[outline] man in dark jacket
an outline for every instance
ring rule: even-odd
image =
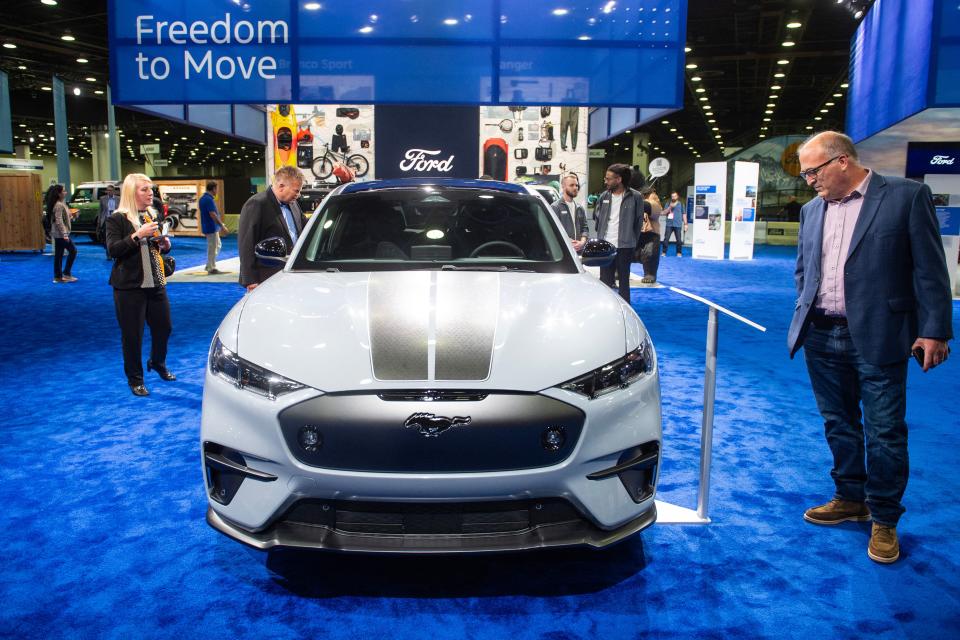
[[[824,422],[826,440],[833,455],[834,496],[828,503],[806,510],[804,520],[820,525],[873,520],[868,556],[876,562],[891,563],[900,557],[896,527],[904,509],[901,503],[908,477],[907,426],[905,422],[908,362],[912,350],[926,372],[946,361],[949,351],[947,343],[952,337],[952,309],[949,280],[930,188],[922,183],[878,174],[861,165],[851,139],[839,132],[826,131],[809,138],[798,150],[802,178],[819,194],[801,209],[795,278],[798,297],[788,337],[791,358],[802,345],[814,395]]]
[[[272,185],[266,190],[251,197],[244,205],[241,211],[238,230],[238,245],[240,261],[240,284],[250,292],[269,277],[283,268],[264,265],[256,257],[254,252],[256,244],[268,238],[277,237],[284,239],[289,254],[307,221],[296,202],[303,184],[302,173],[296,167],[284,166],[275,173]]]
[[[629,166],[622,164],[613,164],[606,171],[604,181],[607,190],[600,195],[596,208],[597,224],[597,237],[608,241],[618,248],[614,266],[600,268],[600,280],[613,288],[615,273],[618,281],[618,292],[625,301],[630,302],[630,290],[629,285],[630,267],[638,242],[644,217],[643,201],[639,192],[626,186],[630,183],[631,173]]]
[[[574,250],[579,252],[589,235],[589,231],[583,207],[574,201],[579,191],[579,178],[574,174],[567,174],[562,180],[562,197],[551,206],[557,215],[567,235],[571,240]]]

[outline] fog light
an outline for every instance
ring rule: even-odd
[[[564,428],[559,426],[546,428],[541,437],[541,444],[546,451],[557,451],[564,445],[566,437]]]
[[[307,425],[300,429],[298,438],[300,446],[307,452],[315,452],[322,447],[322,437],[317,426]]]

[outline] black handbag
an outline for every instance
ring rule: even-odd
[[[517,165],[515,168],[516,176],[519,176],[518,177],[527,175],[527,167],[522,165]]]
[[[176,262],[174,257],[169,255],[161,255],[161,259],[163,266],[164,273],[164,277],[169,277],[173,275],[175,271],[176,267]]]
[[[551,107],[549,106],[542,106],[540,110],[540,114],[542,118],[544,118],[549,117],[549,116],[551,112]]]
[[[552,146],[538,146],[535,151],[535,160],[542,162],[547,162],[552,160]]]
[[[528,150],[525,148],[515,148],[514,153],[514,158],[520,160],[528,158]]]
[[[336,110],[336,117],[345,117],[351,119],[355,119],[359,117],[359,109],[350,107],[337,107]]]

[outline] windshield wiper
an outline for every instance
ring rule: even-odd
[[[449,264],[445,264],[441,266],[441,270],[448,271],[480,271],[501,272],[505,272],[509,271],[514,272],[524,272],[531,273],[535,272],[534,270],[517,267],[503,265],[497,266],[487,266],[481,265],[465,266],[461,266]]]

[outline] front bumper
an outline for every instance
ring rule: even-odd
[[[645,528],[656,520],[654,497],[659,467],[661,429],[659,382],[656,373],[620,391],[592,400],[554,388],[533,395],[542,400],[569,405],[579,417],[577,437],[555,459],[519,468],[513,464],[496,467],[488,463],[466,470],[458,463],[432,472],[418,463],[398,468],[386,463],[363,470],[354,463],[334,469],[297,451],[285,420],[296,407],[321,406],[317,390],[305,389],[271,401],[237,388],[208,372],[204,389],[202,432],[205,480],[209,499],[208,523],[226,535],[257,548],[288,546],[358,551],[435,552],[499,551],[573,545],[606,546]],[[408,446],[430,447],[455,440],[465,428],[431,438],[403,428],[403,419],[411,409],[410,403],[387,403],[398,407],[388,423],[413,440]],[[427,402],[420,410],[450,416],[483,412],[466,402]],[[302,505],[327,503],[329,513],[303,520]],[[370,439],[371,450],[387,441],[394,450],[398,444],[382,437]],[[235,480],[228,482],[211,476],[218,468]],[[503,440],[504,449],[521,446],[514,441]],[[490,458],[489,442],[477,451]],[[536,506],[563,505],[540,513]],[[376,408],[377,421],[385,419],[381,407]],[[356,526],[358,520],[371,526]]]

